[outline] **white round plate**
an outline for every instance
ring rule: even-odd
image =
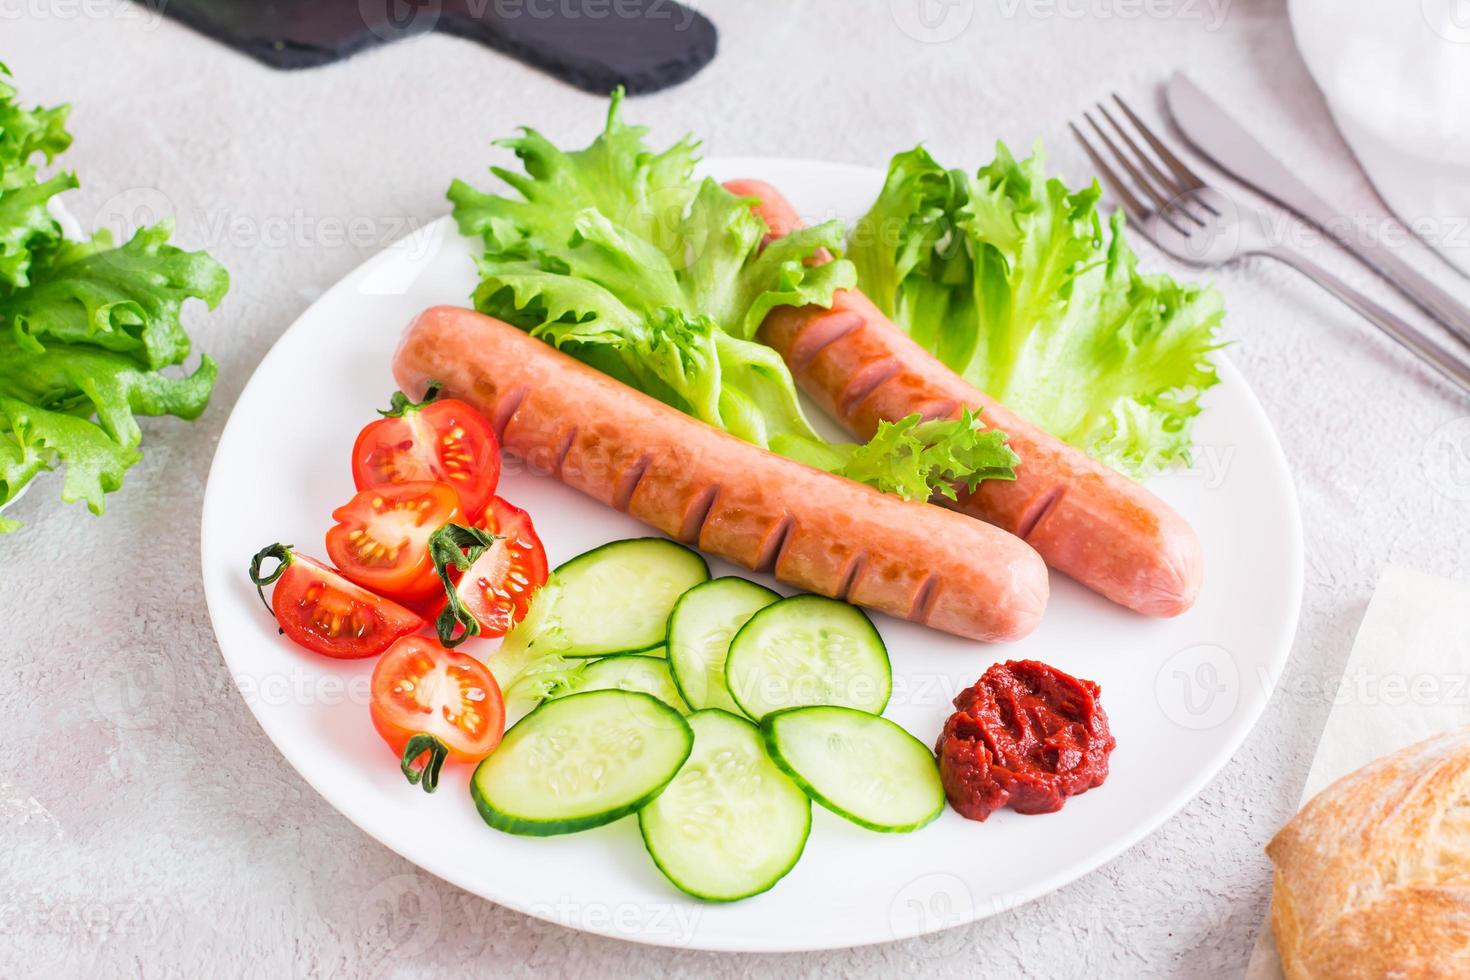
[[[894,694],[886,714],[927,743],[935,740],[955,695],[998,659],[1033,658],[1097,682],[1118,743],[1105,786],[1072,799],[1056,814],[1026,817],[1005,809],[979,824],[947,811],[931,826],[910,835],[872,834],[815,807],[812,833],[799,865],[770,892],[732,905],[702,903],[679,893],[647,858],[633,817],[593,831],[543,840],[494,832],[479,819],[467,789],[468,769],[450,770],[434,797],[408,785],[368,720],[366,689],[373,662],[336,662],[297,648],[280,636],[245,574],[252,553],[279,540],[321,557],[331,511],[354,493],[348,460],[354,437],[394,390],[389,365],[403,326],[434,303],[467,303],[476,282],[471,247],[446,218],[394,245],[330,289],[284,334],[258,368],[232,412],[213,463],[203,511],[202,562],[208,606],[226,663],[263,728],[308,783],[370,835],[429,872],[502,905],[578,929],[659,945],[729,951],[791,951],[853,946],[919,935],[978,919],[1035,898],[1095,869],[1149,833],[1191,799],[1229,759],[1265,705],[1293,642],[1302,585],[1302,537],[1294,489],[1277,438],[1251,390],[1226,358],[1197,428],[1199,446],[1192,470],[1157,481],[1156,490],[1191,521],[1203,539],[1207,581],[1195,609],[1173,621],[1150,620],[1124,611],[1056,574],[1045,624],[1020,644],[985,646],[877,615],[894,667]],[[554,565],[606,541],[650,533],[634,520],[508,462],[500,493],[530,511]],[[825,163],[750,159],[711,161],[705,168],[715,177],[758,176],[781,187],[808,219],[855,219],[881,186],[880,171]],[[712,560],[715,575],[743,571]]]

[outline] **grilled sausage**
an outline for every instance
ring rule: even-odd
[[[1047,569],[1035,551],[1015,536],[923,502],[911,502],[767,452],[644,395],[504,323],[465,309],[435,306],[408,326],[394,361],[395,378],[406,393],[417,395],[432,378],[485,413],[506,448],[528,464],[680,541],[753,570],[771,573],[782,582],[977,640],[1016,640],[1039,623],[1048,595]]]
[[[768,314],[758,337],[780,353],[804,391],[859,439],[871,438],[881,420],[894,421],[917,412],[929,418],[956,416],[964,406],[982,410],[985,423],[1006,432],[1021,461],[1015,481],[985,480],[972,495],[958,487],[959,500],[938,502],[1016,534],[1035,547],[1048,564],[1117,603],[1150,616],[1173,616],[1190,609],[1202,585],[1203,563],[1198,536],[1181,516],[1142,486],[1024,420],[965,381],[913,341],[858,290],[838,292],[831,309],[780,307]],[[725,184],[734,193],[762,200],[757,210],[776,237],[802,226],[794,208],[768,183],[744,180]]]

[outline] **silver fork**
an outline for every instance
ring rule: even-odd
[[[1089,112],[1083,114],[1101,144],[1132,181],[1123,180],[1076,124],[1068,125],[1124,209],[1133,225],[1165,253],[1200,268],[1217,268],[1244,256],[1265,255],[1294,267],[1368,319],[1388,335],[1442,373],[1465,392],[1470,394],[1470,362],[1316,264],[1309,257],[1271,236],[1269,217],[1260,209],[1236,201],[1211,188],[1156,136],[1116,93],[1112,97],[1154,154],[1146,153],[1103,102],[1096,107],[1121,142],[1116,142]]]

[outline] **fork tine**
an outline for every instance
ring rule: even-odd
[[[1104,104],[1098,103],[1097,108],[1123,141],[1154,178],[1165,190],[1172,199],[1185,193],[1187,188],[1181,186],[1160,170],[1149,154],[1142,150],[1127,131],[1108,110]]]
[[[1104,181],[1121,201],[1130,218],[1137,222],[1142,222],[1148,213],[1126,185],[1093,147],[1075,124],[1069,122],[1069,127],[1089,158],[1102,176]]]
[[[1169,195],[1155,187],[1124,152],[1119,148],[1090,114],[1084,112],[1084,117],[1116,160],[1133,179],[1135,186],[1139,187],[1152,202],[1156,213],[1182,234],[1188,233],[1169,217],[1171,211],[1179,212],[1196,224],[1202,224],[1199,220],[1174,204]]]
[[[1190,191],[1205,189],[1207,185],[1162,142],[1117,93],[1113,93],[1113,98],[1137,129],[1179,181]]]

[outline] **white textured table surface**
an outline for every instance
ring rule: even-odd
[[[198,343],[222,364],[214,402],[200,423],[144,422],[146,455],[100,521],[55,501],[56,482],[43,482],[12,511],[27,526],[0,544],[0,976],[193,976],[698,975],[1207,976],[1243,970],[1270,888],[1262,846],[1294,808],[1353,633],[1381,567],[1389,560],[1445,575],[1470,574],[1470,462],[1456,470],[1442,437],[1470,438],[1470,407],[1308,283],[1284,269],[1252,263],[1220,274],[1234,353],[1277,425],[1300,488],[1307,540],[1306,600],[1292,661],[1260,725],[1221,775],[1174,820],[1105,868],[1034,904],[935,937],[835,953],[744,958],[645,947],[588,936],[502,910],[426,875],[360,833],[299,779],[260,731],[222,666],[198,585],[198,509],[213,447],[233,400],[273,340],[320,291],[406,229],[442,214],[449,178],[482,174],[491,137],[532,122],[556,140],[585,141],[600,123],[603,102],[460,40],[426,37],[301,75],[272,72],[118,0],[0,0],[0,52],[31,101],[73,101],[77,145],[67,158],[84,182],[68,203],[85,225],[176,212],[183,245],[208,248],[231,268],[235,285],[218,315],[193,321]],[[1377,201],[1351,163],[1293,49],[1280,0],[1155,3],[1085,0],[932,3],[939,26],[913,38],[913,1],[768,3],[702,3],[723,30],[720,58],[688,85],[632,103],[630,114],[667,140],[692,129],[712,154],[817,157],[882,166],[889,154],[924,139],[944,162],[980,163],[1000,136],[1020,150],[1040,136],[1072,177],[1086,172],[1064,123],[1114,88],[1155,110],[1152,86],[1179,66],[1277,140],[1278,153],[1351,211],[1372,219]],[[1424,266],[1463,293],[1465,283],[1429,258]],[[1373,288],[1365,273],[1329,257],[1352,282]]]

